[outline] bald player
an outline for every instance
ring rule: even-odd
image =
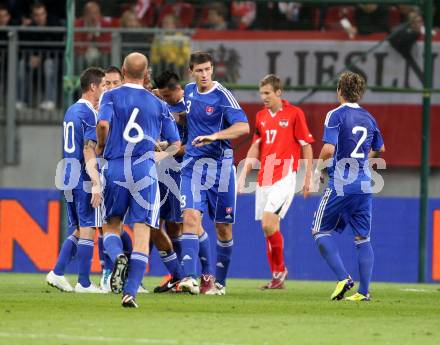
[[[159,192],[154,155],[155,147],[155,138],[161,137],[171,144],[166,153],[176,153],[181,145],[175,122],[166,105],[142,86],[147,72],[148,62],[145,56],[139,53],[131,53],[124,60],[122,71],[125,83],[121,86],[105,93],[100,105],[97,128],[97,154],[102,155],[107,162],[104,172],[106,183],[104,194],[104,246],[114,265],[110,281],[111,288],[114,293],[123,292],[122,307],[138,308],[135,298],[149,260],[149,250],[150,228],[159,228]],[[134,236],[133,251],[129,260],[124,253],[120,233],[121,224],[126,213],[133,225]]]

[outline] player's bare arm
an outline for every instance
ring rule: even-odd
[[[245,185],[246,176],[251,170],[254,162],[257,161],[260,155],[260,140],[262,139],[258,139],[251,145],[246,156],[245,163],[243,168],[240,174],[238,181],[237,189],[238,193],[242,193]]]
[[[311,145],[307,143],[307,145],[302,146],[302,153],[303,159],[306,165],[305,169],[306,169],[305,177],[304,181],[303,194],[305,198],[309,196],[311,192],[311,180],[312,176],[313,154],[313,150]]]
[[[371,158],[377,158],[379,157],[381,153],[385,152],[385,147],[383,144],[379,151],[376,151],[370,150],[368,157]]]
[[[328,160],[332,158],[334,156],[335,150],[335,146],[331,144],[327,143],[325,143],[322,148],[319,156],[317,165],[315,171],[313,175],[313,184],[314,186],[318,185],[319,182],[323,183],[324,181],[324,175],[326,171],[326,169],[328,165]]]
[[[159,152],[155,152],[155,161],[157,162],[162,160],[170,156],[172,156],[176,155],[179,151],[182,145],[181,144],[181,140],[170,143],[169,144],[165,150]]]
[[[108,135],[109,127],[109,123],[110,122],[101,120],[102,121],[99,121],[96,127],[97,141],[97,145],[95,151],[98,156],[102,155],[102,154],[104,150],[106,140]]]
[[[235,139],[250,132],[249,124],[244,122],[237,122],[228,128],[213,134],[204,136],[199,136],[194,139],[192,143],[195,147],[200,147],[211,143],[218,140],[226,140]]]
[[[92,193],[91,204],[93,208],[98,208],[102,201],[101,190],[101,186],[97,164],[96,155],[95,156],[96,143],[91,140],[87,140],[84,145],[83,152],[86,165],[86,170],[91,179],[92,183]]]

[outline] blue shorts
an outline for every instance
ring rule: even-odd
[[[180,192],[181,192],[181,206],[182,210],[189,209],[196,209],[203,213],[207,212],[211,218],[217,223],[234,223],[235,219],[236,205],[236,173],[232,158],[226,158],[222,160],[215,160],[211,158],[193,158],[191,162],[187,164],[182,168]],[[189,157],[185,156],[184,163]]]
[[[124,159],[109,160],[104,168],[105,187],[104,188],[104,205],[103,210],[104,222],[113,217],[118,217],[127,224],[140,223],[145,223],[154,228],[159,228],[159,217],[160,197],[156,172],[155,164],[153,160],[149,159],[139,162],[133,157],[131,162],[127,159],[124,166]]]
[[[91,202],[91,198],[92,194],[86,192],[82,189],[76,189],[72,190],[68,190],[64,191],[66,202],[68,223],[69,227],[77,228],[80,227],[102,227],[102,216],[100,207],[96,208],[96,209],[92,207]]]
[[[312,230],[312,234],[327,233],[332,231],[343,232],[348,225],[351,229],[355,236],[359,236],[365,238],[369,238],[371,229],[371,221],[372,199],[371,194],[349,194],[339,197],[334,189],[327,188],[319,204],[318,210],[315,212]]]
[[[183,221],[182,212],[180,204],[180,189],[181,173],[171,170],[169,170],[167,174],[170,180],[166,179],[161,179],[161,182],[159,182],[160,193],[161,199],[160,214],[160,218],[164,220],[169,222],[182,223]],[[172,181],[172,187],[168,184]]]

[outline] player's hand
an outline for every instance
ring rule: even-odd
[[[100,205],[102,201],[102,189],[100,185],[96,185],[92,187],[92,193],[91,204],[93,208],[98,208]]]
[[[196,147],[201,147],[209,144],[217,140],[217,138],[216,134],[210,134],[212,135],[203,136],[199,136],[195,138],[192,142],[192,145]]]
[[[237,193],[240,194],[244,193],[245,183],[245,178],[247,177],[240,175],[238,180],[237,183]]]
[[[308,198],[311,194],[312,192],[311,183],[310,179],[306,179],[304,185],[303,189],[302,190],[304,198]]]

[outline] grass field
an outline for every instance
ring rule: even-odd
[[[138,296],[139,309],[121,309],[119,295],[83,295],[62,293],[44,284],[44,275],[0,273],[0,344],[95,344],[224,345],[303,344],[411,344],[440,345],[440,285],[409,285],[374,283],[372,287],[373,301],[369,303],[333,302],[328,299],[335,283],[329,282],[288,281],[286,290],[274,291],[261,291],[257,289],[263,282],[255,280],[230,280],[226,296],[194,296],[179,294],[154,295],[150,294]],[[158,282],[158,278],[147,278],[143,280],[150,289]]]

